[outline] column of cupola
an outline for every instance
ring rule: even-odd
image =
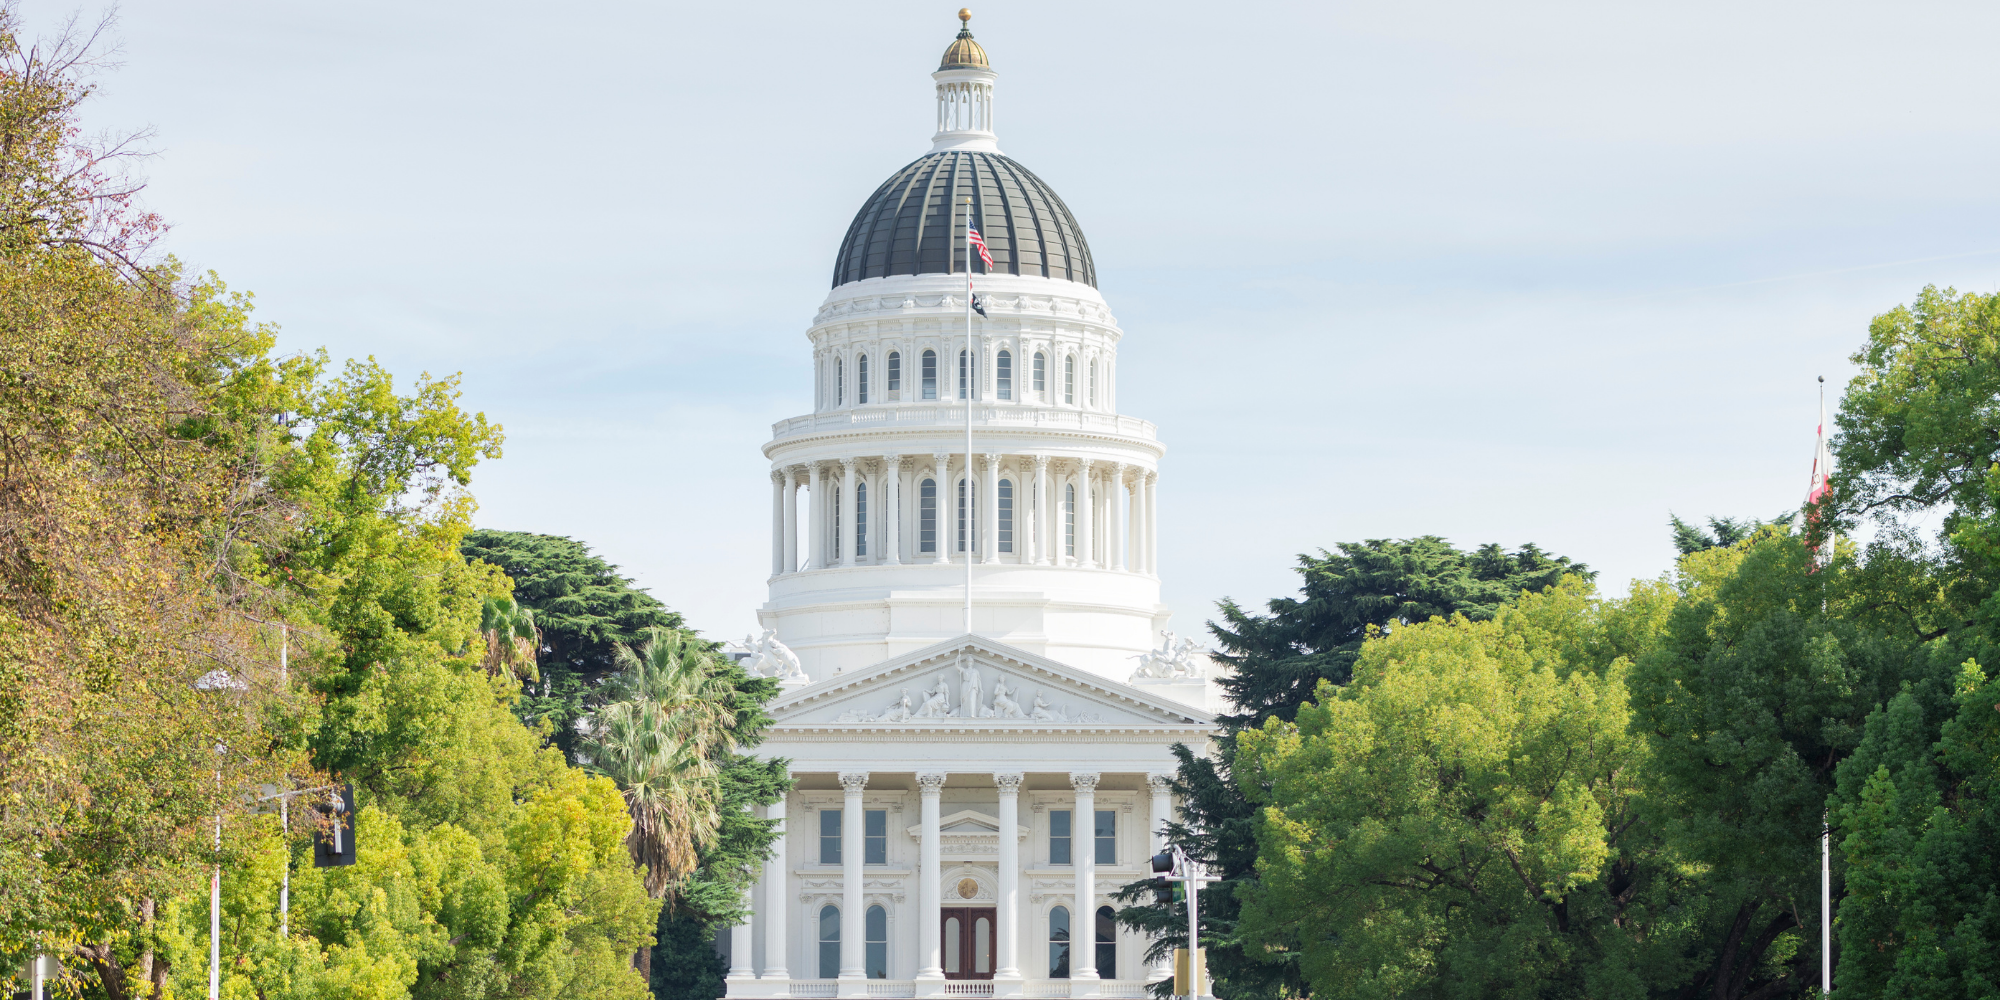
[[[960,485],[972,482],[976,546],[972,557],[977,563],[1055,566],[1157,575],[1157,473],[1132,463],[1088,458],[1057,458],[1044,453],[975,453],[968,469],[963,451],[923,455],[885,454],[812,461],[773,470],[773,576],[804,570],[951,562],[964,557],[959,547]],[[931,481],[932,546],[925,552],[921,543],[922,483]],[[1004,523],[999,509],[1005,481],[1010,513]],[[1002,523],[1009,533],[1003,552]]]

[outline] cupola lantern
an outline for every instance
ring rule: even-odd
[[[937,105],[937,130],[932,151],[957,150],[999,152],[994,128],[994,84],[997,76],[992,69],[986,52],[974,39],[969,29],[970,9],[961,9],[958,14],[963,26],[944,54],[935,73]]]

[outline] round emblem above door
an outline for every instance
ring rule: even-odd
[[[957,885],[957,891],[962,899],[972,899],[977,896],[979,889],[977,881],[971,878],[963,878]]]

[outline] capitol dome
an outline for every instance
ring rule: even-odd
[[[999,273],[1060,279],[1096,286],[1094,269],[1087,241],[1068,208],[1049,186],[1022,164],[998,152],[950,149],[929,153],[899,170],[879,187],[856,214],[839,248],[832,283],[834,287],[863,279],[899,275],[962,273],[966,270],[966,247],[960,238],[968,200],[995,265],[989,270],[977,263],[974,273]]]

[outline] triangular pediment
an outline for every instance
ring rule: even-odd
[[[1214,722],[1209,714],[1128,685],[990,639],[964,636],[854,671],[839,674],[785,694],[770,707],[775,729],[835,727],[874,730],[984,730],[1027,733],[1056,729],[1208,729]]]

